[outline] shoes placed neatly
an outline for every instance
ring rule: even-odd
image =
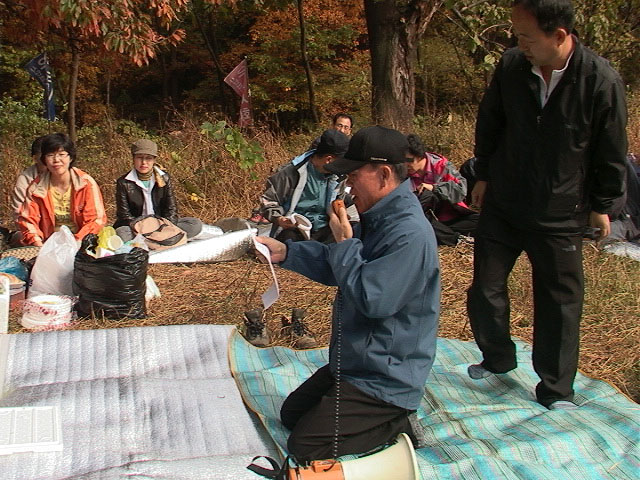
[[[551,403],[548,407],[549,410],[573,410],[579,408],[579,406],[569,401],[559,400]]]
[[[270,342],[270,340],[267,328],[263,318],[264,313],[262,308],[255,308],[257,309],[249,310],[244,312],[245,338],[253,345],[259,347],[266,347]]]
[[[315,338],[303,322],[303,320],[306,314],[305,310],[301,308],[293,308],[290,322],[284,315],[282,318],[283,331],[291,335],[294,348],[299,349],[308,349],[317,347],[317,342]]]
[[[486,369],[480,364],[473,364],[469,366],[467,371],[469,376],[473,379],[481,379],[486,378],[494,374],[492,372]]]

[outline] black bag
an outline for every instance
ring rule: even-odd
[[[431,224],[434,230],[435,235],[438,245],[453,246],[457,245],[460,234],[456,232],[449,226],[439,221],[436,216],[432,214],[430,215],[426,214],[427,218]]]
[[[148,252],[140,248],[133,248],[131,252],[100,258],[95,258],[85,252],[87,248],[94,251],[97,244],[97,235],[89,234],[84,237],[81,247],[75,257],[73,277],[73,288],[74,294],[79,296],[76,308],[81,316],[100,315],[110,318],[146,318],[146,305],[145,301],[148,260]]]
[[[417,191],[413,193],[415,193],[419,201],[425,215],[427,215],[429,211],[434,212],[437,208],[439,204],[439,199],[437,195],[431,190],[424,188],[419,194]]]

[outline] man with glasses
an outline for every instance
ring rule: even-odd
[[[353,117],[345,113],[340,112],[334,115],[332,119],[332,128],[339,131],[345,135],[350,137],[352,133],[353,123]],[[310,146],[309,150],[312,150],[316,148],[320,142],[320,137],[316,137]]]

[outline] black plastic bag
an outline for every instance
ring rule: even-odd
[[[87,248],[94,251],[97,244],[97,235],[91,234],[84,237],[81,247],[75,257],[73,279],[73,290],[75,295],[80,296],[75,308],[81,316],[100,315],[110,318],[146,318],[146,305],[145,301],[147,269],[148,265],[148,252],[140,248],[133,248],[130,253],[126,253],[100,258],[95,258],[86,253]]]

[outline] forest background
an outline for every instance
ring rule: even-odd
[[[515,44],[509,23],[510,1],[438,0],[115,0],[0,0],[0,222],[10,225],[9,196],[18,172],[30,163],[29,148],[35,136],[65,130],[78,142],[78,166],[91,174],[101,186],[110,220],[114,218],[115,179],[131,168],[129,144],[140,137],[151,138],[161,146],[160,161],[174,181],[182,214],[196,216],[208,222],[231,216],[249,217],[270,172],[307,148],[311,139],[330,126],[331,115],[346,111],[355,118],[354,130],[377,123],[420,134],[429,150],[443,154],[459,166],[472,155],[476,108],[503,50]],[[602,253],[591,243],[585,246],[586,296],[580,369],[591,375],[608,380],[638,402],[640,398],[640,270],[638,262]],[[150,267],[163,294],[142,324],[187,323],[240,323],[242,311],[255,306],[268,283],[268,270],[248,258],[231,264]],[[576,0],[577,30],[581,41],[612,62],[627,85],[630,151],[640,153],[640,0]],[[440,248],[443,283],[441,336],[471,339],[464,306],[465,291],[471,280],[472,248],[463,246]],[[328,314],[334,290],[316,285],[293,274],[282,272],[283,297],[267,315],[274,344],[286,344],[291,340],[278,332],[280,316],[301,303],[308,309],[308,324],[324,345],[329,333]],[[527,341],[531,339],[531,290],[529,264],[521,258],[510,280],[514,333]],[[237,128],[239,99],[222,80],[245,57],[248,64],[254,126]],[[43,118],[42,87],[23,69],[26,62],[45,51],[51,67],[58,120],[49,122]],[[140,324],[93,318],[78,322],[76,329]],[[12,312],[12,332],[22,331],[17,312]]]

